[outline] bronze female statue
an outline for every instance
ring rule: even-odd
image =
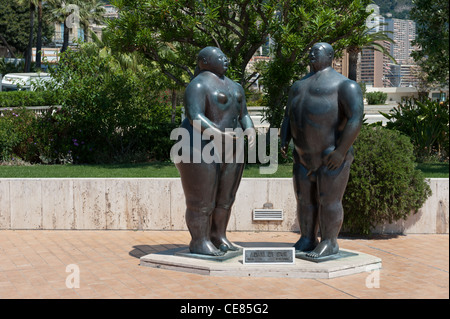
[[[230,140],[235,141],[238,137],[234,130],[238,128],[245,130],[250,129],[253,133],[249,135],[249,147],[253,147],[255,140],[254,126],[247,110],[244,90],[242,86],[225,76],[228,66],[228,59],[220,49],[215,47],[206,47],[198,53],[198,73],[186,88],[184,101],[185,105],[186,117],[181,126],[189,132],[191,137],[189,161],[176,163],[179,171],[186,200],[186,222],[192,238],[189,247],[191,253],[205,255],[220,256],[225,254],[227,250],[234,251],[238,249],[226,238],[226,229],[230,218],[231,210],[244,168],[244,164],[237,161],[223,161],[223,156],[217,156],[215,161],[206,161],[203,157],[197,162],[192,160],[196,153],[201,155],[203,150],[211,143],[216,142],[216,149],[229,158],[235,156],[234,151],[225,150],[225,143]],[[193,140],[194,130],[200,130],[202,134],[206,129],[224,143],[202,139],[200,144],[197,148]]]

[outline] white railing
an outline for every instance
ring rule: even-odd
[[[60,109],[61,107],[60,105],[57,105],[53,106],[29,106],[25,107],[26,109],[34,111],[35,114],[39,116],[41,115],[47,110],[51,108],[56,108]],[[12,110],[20,108],[18,107],[12,107],[10,108],[0,108],[0,115],[3,116],[3,112],[7,110]]]

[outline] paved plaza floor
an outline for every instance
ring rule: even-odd
[[[339,241],[340,247],[376,256],[382,259],[382,269],[331,279],[310,279],[255,277],[215,277],[140,266],[140,257],[148,254],[186,245],[191,240],[187,231],[92,231],[0,230],[0,299],[58,298],[71,299],[109,298],[130,299],[146,298],[151,299],[304,299],[449,299],[449,235],[404,235],[380,236],[369,239],[341,237]],[[294,243],[299,235],[293,232],[230,232],[227,237],[236,242],[247,242]]]

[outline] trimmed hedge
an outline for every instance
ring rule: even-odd
[[[387,93],[379,92],[367,92],[365,95],[368,104],[371,105],[376,105],[385,104],[385,103],[387,99]]]
[[[8,108],[28,106],[50,106],[59,104],[57,91],[45,90],[47,91],[14,91],[0,92],[0,108]]]
[[[415,212],[422,207],[427,198],[431,195],[431,190],[424,177],[422,172],[416,169],[415,158],[413,154],[413,146],[408,137],[395,130],[391,130],[381,127],[364,126],[354,144],[355,152],[355,160],[352,166],[349,180],[343,201],[344,211],[344,218],[343,231],[360,234],[370,234],[372,229],[379,224],[390,223],[402,219],[406,219],[410,214]]]

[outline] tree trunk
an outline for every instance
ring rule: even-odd
[[[347,49],[348,55],[348,77],[350,80],[357,81],[357,69],[358,55],[360,51],[360,49],[356,47],[351,47]]]
[[[16,58],[16,57],[12,49],[5,39],[1,33],[0,35],[0,40],[4,43],[10,54],[12,58]]]
[[[171,123],[175,123],[176,111],[176,102],[177,94],[175,89],[172,89],[172,93],[171,100],[172,106]]]
[[[90,25],[86,24],[83,26],[84,38],[84,42],[90,42],[88,41],[89,31],[89,26]]]
[[[69,39],[69,32],[70,28],[67,26],[66,22],[64,22],[63,40],[63,45],[60,51],[62,53],[66,51],[68,47]],[[66,21],[68,19],[64,20]]]
[[[42,40],[42,1],[38,1],[38,26],[36,44],[36,69],[40,70],[41,68],[41,60]]]
[[[33,41],[34,21],[34,16],[35,6],[30,0],[30,23],[29,40],[26,53],[25,56],[25,61],[24,72],[30,72],[31,68],[32,52]]]

